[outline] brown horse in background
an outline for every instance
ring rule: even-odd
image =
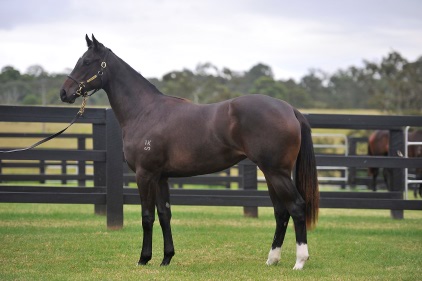
[[[373,156],[388,156],[389,146],[389,130],[378,130],[373,132],[370,136],[368,140],[368,155]],[[376,184],[379,171],[379,167],[371,167],[368,169],[369,175],[373,176],[370,188],[374,191],[378,190],[377,189]],[[383,172],[384,180],[388,187],[388,178],[386,174],[386,170],[384,168]]]
[[[388,130],[378,130],[373,132],[370,136],[368,140],[368,155],[377,156],[388,156],[389,150],[389,141],[390,135]],[[418,145],[412,145],[408,147],[408,158],[418,157],[422,157],[422,146]],[[422,130],[416,130],[408,133],[408,142],[418,142],[422,141]],[[379,172],[379,168],[369,168],[369,174],[372,175],[371,189],[376,192],[376,185],[377,177]],[[416,199],[418,193],[422,198],[422,184],[417,184],[414,188],[414,195]],[[422,168],[415,169],[416,179],[422,179]],[[387,188],[389,188],[388,178],[386,174],[386,169],[383,169],[383,174],[385,183],[387,184]]]

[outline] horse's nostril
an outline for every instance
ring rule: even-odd
[[[63,102],[66,98],[66,91],[63,89],[61,89],[60,94],[60,96]]]

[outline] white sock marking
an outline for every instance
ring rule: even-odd
[[[299,270],[303,269],[305,263],[309,258],[308,248],[307,244],[297,244],[297,257],[295,267],[294,265],[293,270]]]
[[[280,261],[281,255],[281,247],[276,247],[275,249],[271,249],[268,255],[268,258],[266,263],[269,267],[271,265],[275,265]]]

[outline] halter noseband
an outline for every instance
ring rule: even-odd
[[[108,49],[104,58],[102,62],[101,63],[101,69],[94,75],[85,82],[81,81],[82,82],[79,82],[71,76],[69,75],[66,76],[76,83],[79,87],[73,95],[78,97],[80,96],[87,97],[92,95],[103,87],[103,81],[102,77],[104,73],[104,69],[107,67],[106,60],[108,53],[112,50]],[[101,80],[101,87],[99,88],[95,88],[89,95],[89,91],[85,91],[86,84],[87,84],[98,78],[99,76]]]

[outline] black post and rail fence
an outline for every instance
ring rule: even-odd
[[[76,149],[54,148],[41,148],[13,153],[0,153],[0,203],[43,203],[88,204],[95,205],[95,213],[107,215],[107,228],[116,229],[123,227],[123,204],[140,204],[137,188],[125,186],[130,181],[123,163],[121,131],[111,109],[89,108],[77,122],[92,125],[92,134],[64,134],[60,140],[71,138],[76,139]],[[390,131],[390,155],[386,157],[346,155],[317,155],[317,166],[339,166],[351,168],[359,168],[378,167],[390,170],[390,192],[321,192],[320,207],[327,208],[392,209],[392,217],[403,218],[403,210],[422,210],[422,200],[403,200],[404,182],[404,168],[422,168],[422,158],[404,158],[403,128],[407,126],[422,127],[422,116],[384,116],[309,114],[307,117],[313,128],[348,129],[365,130],[384,129]],[[258,215],[257,207],[267,207],[272,206],[267,190],[258,190],[257,167],[247,159],[238,164],[238,173],[232,175],[225,173],[186,178],[170,179],[172,185],[198,184],[209,185],[222,185],[230,188],[230,183],[237,183],[238,189],[199,189],[171,188],[171,204],[176,205],[232,206],[243,206],[245,215],[254,217]],[[33,122],[58,123],[67,124],[76,113],[77,108],[45,107],[0,106],[0,129],[2,122],[23,122],[29,124]],[[0,150],[14,149],[5,145],[5,138],[42,138],[43,134],[29,134],[2,132],[0,136]],[[38,168],[38,175],[6,173],[9,168]],[[60,165],[61,174],[46,174],[45,169],[50,165]],[[77,173],[68,173],[68,166],[74,166]],[[63,185],[46,185],[51,182],[59,182]],[[87,146],[87,140],[92,140],[92,146]],[[88,174],[88,165],[93,172]],[[28,181],[31,185],[21,183]]]

